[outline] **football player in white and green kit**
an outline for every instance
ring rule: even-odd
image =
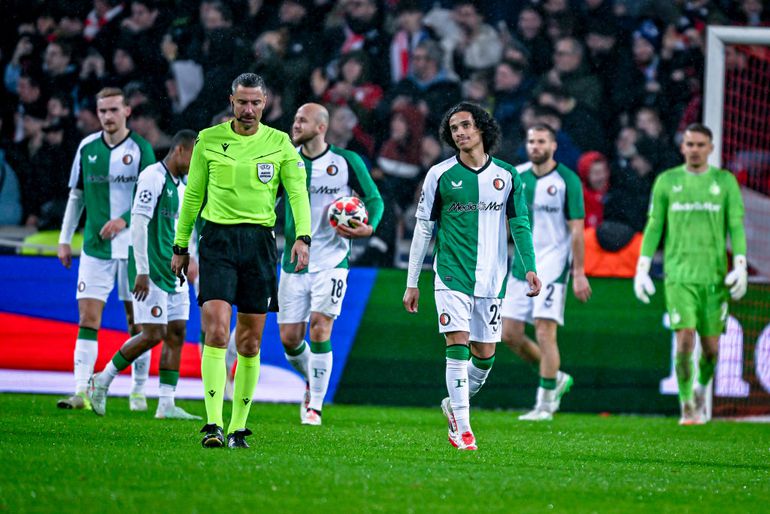
[[[155,161],[154,153],[148,142],[127,128],[126,121],[131,112],[122,91],[116,88],[105,88],[97,94],[97,113],[103,130],[88,136],[81,141],[73,163],[69,185],[71,189],[63,220],[59,241],[58,256],[63,265],[69,269],[72,262],[71,241],[85,207],[86,217],[83,247],[78,270],[77,298],[79,314],[79,327],[74,354],[75,395],[58,401],[57,407],[67,409],[91,409],[87,394],[88,383],[98,354],[97,333],[100,328],[104,306],[117,278],[119,299],[123,301],[126,312],[129,334],[134,335],[138,331],[134,325],[127,270],[130,213],[133,189],[140,171]],[[149,371],[149,353],[136,360],[132,371],[133,385],[130,398],[131,410],[147,410],[144,387]]]
[[[676,333],[676,370],[681,410],[680,425],[702,424],[706,422],[706,392],[713,377],[718,355],[719,338],[724,331],[728,314],[728,299],[738,300],[745,295],[747,288],[746,238],[743,224],[744,208],[739,186],[733,173],[709,165],[707,160],[714,147],[710,128],[700,124],[692,124],[686,128],[680,150],[686,160],[684,164],[665,171],[655,180],[634,283],[634,291],[640,302],[649,303],[649,296],[656,292],[649,274],[651,261],[665,229],[664,250],[665,296],[671,327]],[[693,387],[695,375],[692,360],[696,331],[700,337],[702,351],[698,367],[697,384]],[[726,240],[729,234],[733,256],[733,270],[728,273]]]
[[[518,167],[528,206],[540,278],[543,283],[543,294],[531,299],[522,293],[529,288],[525,278],[525,269],[520,261],[513,260],[505,298],[502,305],[503,327],[502,340],[525,361],[538,367],[540,378],[534,409],[518,418],[522,420],[533,421],[551,420],[555,411],[559,408],[561,398],[569,389],[573,381],[572,377],[560,370],[560,356],[557,341],[557,327],[564,324],[564,313],[569,275],[573,275],[573,291],[578,300],[585,302],[590,298],[591,290],[584,271],[584,210],[582,184],[577,174],[552,158],[557,148],[555,131],[547,125],[537,124],[527,130],[526,149],[530,163]],[[537,344],[525,334],[525,323],[534,324]]]
[[[133,303],[135,322],[141,326],[141,332],[126,341],[102,371],[92,377],[89,389],[89,396],[94,412],[99,415],[105,415],[107,392],[114,378],[134,360],[163,341],[159,371],[160,395],[155,417],[159,419],[202,419],[188,413],[174,404],[174,395],[179,377],[179,370],[190,307],[188,283],[175,276],[170,267],[175,227],[185,187],[183,179],[188,173],[196,133],[190,130],[182,130],[173,137],[170,151],[162,161],[147,167],[141,174],[137,182],[131,217],[131,245],[129,249],[129,281],[133,286]]]
[[[446,338],[446,384],[449,396],[440,404],[449,424],[449,443],[461,450],[477,450],[477,444],[470,424],[469,399],[481,389],[492,367],[496,345],[501,335],[501,299],[504,293],[507,273],[507,233],[509,229],[516,246],[514,259],[522,261],[530,290],[521,293],[532,297],[539,294],[541,285],[536,273],[532,236],[521,181],[513,166],[489,155],[499,141],[500,129],[488,113],[473,103],[461,102],[446,113],[441,124],[441,139],[457,151],[456,155],[432,167],[426,176],[416,214],[417,222],[410,251],[408,277],[403,303],[408,312],[417,313],[419,298],[418,279],[435,224],[437,228],[434,264],[435,277],[434,284],[439,330]]]
[[[292,137],[306,169],[311,212],[311,247],[308,267],[301,272],[296,272],[288,251],[284,252],[278,291],[279,310],[277,316],[286,358],[305,379],[307,384],[305,398],[300,407],[301,423],[308,425],[321,425],[321,413],[331,374],[333,359],[331,337],[334,320],[339,316],[347,287],[348,265],[351,244],[350,239],[369,237],[377,227],[383,211],[383,201],[361,157],[356,153],[328,144],[325,139],[329,121],[328,111],[322,105],[311,103],[302,106],[297,110],[292,128]],[[334,228],[329,223],[326,211],[332,202],[342,196],[350,196],[358,193],[368,209],[369,223],[351,227],[341,224]],[[295,239],[295,227],[293,215],[286,205],[285,248],[290,249]],[[310,341],[309,346],[304,340],[308,322],[310,329]]]

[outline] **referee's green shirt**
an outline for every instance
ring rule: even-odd
[[[229,121],[201,131],[194,147],[188,178],[188,183],[179,217],[174,244],[187,248],[193,227],[205,196],[207,200],[201,215],[203,219],[220,224],[236,224],[249,223],[272,227],[276,221],[275,204],[279,184],[283,185],[295,219],[297,235],[310,235],[311,230],[309,201],[304,163],[291,143],[288,134],[260,123],[258,131],[254,135],[246,136],[235,133]]]

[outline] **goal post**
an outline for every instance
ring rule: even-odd
[[[746,210],[745,223],[749,249],[747,256],[752,273],[749,291],[744,299],[731,305],[730,319],[725,333],[720,340],[720,354],[713,390],[713,412],[716,417],[769,416],[770,412],[770,284],[770,153],[770,28],[708,26],[706,36],[706,59],[703,122],[712,130],[714,149],[708,160],[710,164],[732,171],[742,185],[742,194]]]

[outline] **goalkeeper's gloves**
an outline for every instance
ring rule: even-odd
[[[729,287],[730,294],[733,300],[739,300],[746,294],[747,290],[748,273],[747,272],[747,261],[745,255],[735,255],[733,259],[733,270],[729,273],[727,275],[724,281],[725,285]]]
[[[650,303],[649,296],[655,295],[656,290],[653,282],[649,275],[649,271],[651,266],[651,257],[640,256],[638,260],[636,272],[634,279],[634,291],[637,298],[642,302],[646,304]]]

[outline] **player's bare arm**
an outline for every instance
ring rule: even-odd
[[[417,313],[418,311],[419,297],[420,293],[418,288],[414,287],[407,287],[403,299],[403,304],[406,311],[410,313]]]
[[[70,269],[72,262],[72,257],[71,244],[61,243],[58,246],[57,254],[58,258],[62,264],[65,268]]]
[[[352,227],[342,224],[336,225],[335,231],[342,237],[349,239],[359,239],[369,237],[373,234],[374,230],[372,226],[364,223]]]
[[[123,218],[119,217],[114,219],[110,220],[104,224],[99,234],[102,239],[113,239],[127,226],[126,222]]]
[[[534,297],[539,295],[542,285],[542,284],[536,273],[532,271],[528,271],[526,275],[526,279],[529,285],[530,290],[527,294],[528,297]]]
[[[573,279],[573,293],[578,300],[584,303],[588,301],[591,297],[592,291],[588,280],[585,274],[584,265],[585,246],[584,243],[584,219],[568,220],[572,238],[572,245],[573,263],[572,267]]]
[[[150,287],[150,279],[149,275],[145,274],[138,274],[136,277],[134,287],[132,292],[134,297],[137,301],[144,301],[147,297],[149,293]]]

